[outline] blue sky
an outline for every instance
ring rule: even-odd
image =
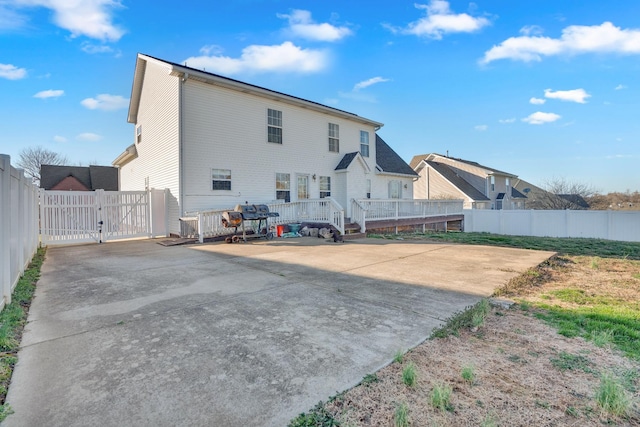
[[[540,186],[553,177],[590,184],[602,192],[640,190],[640,4],[637,0],[595,1],[439,1],[262,1],[258,0],[165,2],[141,0],[0,0],[0,153],[11,155],[14,165],[22,148],[40,146],[66,155],[72,164],[108,164],[133,142],[134,127],[125,121],[137,52],[199,68],[356,113],[385,124],[379,133],[407,162],[416,154],[436,152],[474,161],[509,172]]]

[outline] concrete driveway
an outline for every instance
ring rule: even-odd
[[[368,239],[341,244],[309,238],[231,244],[219,243],[189,246],[163,247],[150,240],[49,248],[7,400],[16,413],[6,419],[4,426],[284,426],[293,417],[325,398],[358,383],[363,377],[390,362],[396,350],[411,348],[424,340],[437,325],[457,311],[471,305],[513,277],[548,258],[552,253],[501,248]]]

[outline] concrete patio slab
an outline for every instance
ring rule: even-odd
[[[7,400],[15,412],[2,424],[6,426],[111,426],[134,425],[173,426],[283,426],[296,415],[320,401],[359,382],[363,376],[390,362],[396,350],[413,347],[428,337],[432,329],[455,312],[478,301],[511,278],[548,258],[553,253],[500,248],[367,239],[341,244],[310,238],[230,244],[225,243],[164,247],[152,241],[141,241],[49,248]]]

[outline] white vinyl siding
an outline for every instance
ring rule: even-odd
[[[142,141],[142,128],[144,128],[144,142],[135,145],[139,156],[120,168],[120,187],[122,191],[145,190],[145,180],[148,179],[149,188],[164,189],[169,189],[169,232],[179,234],[180,199],[179,146],[179,118],[178,113],[179,81],[176,77],[169,75],[169,68],[164,64],[148,61],[145,71],[145,80],[142,89],[133,138],[137,142],[139,136]]]
[[[290,174],[289,199],[293,201],[297,197],[296,174],[303,174],[332,177],[332,198],[337,188],[333,180],[340,156],[327,151],[327,115],[285,103],[188,79],[183,88],[183,125],[184,187],[185,211],[220,209],[232,209],[235,205],[245,203],[268,203],[276,199],[275,173],[285,173]],[[360,149],[359,132],[364,128],[374,136],[374,126],[364,127],[361,122],[331,117],[331,122],[339,125],[343,137],[341,143],[344,152],[354,152]],[[267,109],[281,110],[286,130],[284,145],[266,143]],[[211,165],[219,165],[232,171],[232,190],[215,196],[211,195]],[[309,179],[309,197],[319,194],[319,181]],[[371,169],[375,169],[375,158],[372,152],[372,157],[366,160]],[[350,197],[362,197],[363,191],[357,194],[348,193]],[[386,183],[382,183],[384,193],[386,193]],[[149,131],[145,127],[145,139]]]

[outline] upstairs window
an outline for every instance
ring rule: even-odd
[[[360,152],[363,157],[369,157],[369,132],[364,131],[360,131]]]
[[[282,111],[272,109],[268,109],[268,142],[273,143],[282,144],[283,139],[282,134]]]
[[[495,176],[491,176],[490,179],[490,191],[493,192],[495,191]]]
[[[324,198],[332,196],[331,195],[331,181],[329,176],[320,176],[319,178],[320,194],[320,198]]]
[[[221,169],[212,169],[212,190],[231,190],[231,170]]]
[[[339,124],[328,123],[328,132],[329,152],[339,152]]]
[[[136,127],[136,141],[138,144],[141,143],[142,137],[142,125],[140,125]]]
[[[283,200],[286,202],[290,202],[290,185],[291,187],[290,178],[290,174],[286,173],[276,173],[276,200]]]

